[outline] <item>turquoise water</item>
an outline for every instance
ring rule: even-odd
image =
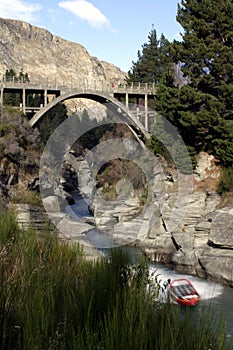
[[[150,263],[149,268],[151,274],[155,273],[159,280],[162,287],[166,283],[168,279],[181,278],[181,277],[188,278],[201,296],[201,300],[192,312],[194,313],[194,317],[196,317],[203,312],[204,308],[213,310],[215,316],[223,317],[226,322],[227,334],[228,337],[233,339],[233,288],[214,282],[206,280],[190,275],[177,273],[174,269],[168,268],[160,264]],[[106,254],[109,248],[114,247],[114,243],[111,239],[111,236],[106,233],[100,232],[94,228],[85,235],[97,248],[102,247],[104,248],[99,248],[102,253]],[[77,195],[75,204],[67,208],[67,212],[76,219],[85,216],[91,216],[91,215],[88,209],[88,201],[84,199],[79,195]],[[133,258],[141,254],[140,248],[128,248]],[[166,290],[160,295],[161,301],[166,301]],[[233,348],[233,342],[232,344],[232,350]]]
[[[160,278],[160,284],[162,285],[169,279],[181,278],[185,278],[189,279],[195,288],[201,296],[201,300],[196,307],[194,307],[192,311],[195,317],[199,316],[203,310],[212,310],[213,314],[213,317],[222,317],[226,322],[226,329],[228,338],[233,340],[233,289],[227,286],[214,282],[202,279],[195,276],[184,274],[178,273],[172,269],[166,267],[162,265],[156,264],[150,264],[150,272],[156,271]],[[167,300],[166,299],[165,295],[161,295],[161,299]],[[233,342],[232,344],[232,350],[233,348]]]

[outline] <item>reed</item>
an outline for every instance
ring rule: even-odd
[[[145,288],[147,281],[147,265],[145,261],[138,262],[136,270],[132,270],[131,258],[125,249],[117,249],[110,251],[109,258],[100,260],[94,263],[86,261],[78,244],[69,245],[65,242],[61,242],[57,234],[45,231],[42,235],[32,230],[19,230],[13,213],[0,211],[0,218],[1,231],[0,240],[0,350],[57,350],[68,349],[72,350],[117,349],[159,349],[164,350],[181,349],[213,349],[218,350],[227,348],[224,330],[219,328],[219,333],[211,325],[212,315],[207,317],[205,312],[205,319],[197,324],[188,313],[180,315],[180,309],[169,304],[161,304],[155,301]]]

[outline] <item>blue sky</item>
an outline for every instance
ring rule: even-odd
[[[159,38],[162,32],[169,40],[178,39],[182,28],[176,21],[177,5],[180,1],[176,0],[142,0],[138,1],[132,0],[119,0],[115,1],[107,0],[0,0],[0,17],[23,20],[30,23],[47,29],[54,34],[71,41],[81,44],[86,48],[90,55],[95,56],[99,59],[112,63],[127,72],[132,66],[132,61],[137,61],[137,52],[147,40],[148,35],[151,30],[153,25],[156,30]]]

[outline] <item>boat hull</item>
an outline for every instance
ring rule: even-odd
[[[200,300],[200,296],[199,294],[191,283],[188,279],[177,279],[170,282],[169,294],[171,299],[172,300],[178,304],[184,306],[194,306],[198,304]]]

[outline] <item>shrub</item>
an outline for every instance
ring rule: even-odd
[[[223,194],[227,192],[233,192],[233,168],[231,167],[229,168],[224,168],[222,174],[220,181],[218,185],[217,192],[222,195]]]
[[[40,193],[38,193],[34,191],[28,190],[18,190],[16,194],[11,197],[11,202],[15,204],[27,204],[35,206],[42,206],[42,201]]]

